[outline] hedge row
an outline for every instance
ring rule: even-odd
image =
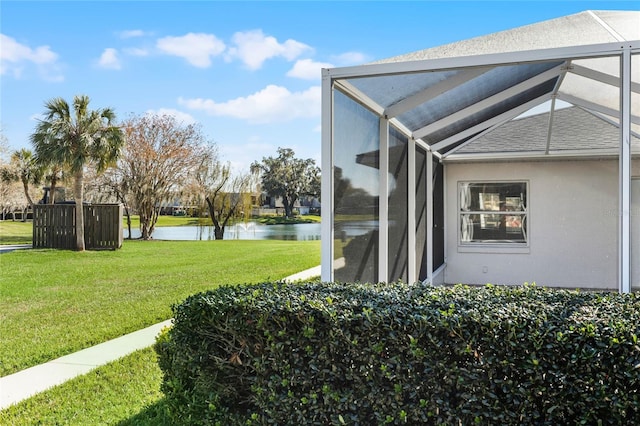
[[[490,286],[475,288],[460,286],[448,288],[403,284],[270,284],[230,286],[193,296],[174,308],[174,326],[159,337],[156,347],[164,377],[162,388],[173,420],[176,424],[276,424],[280,425],[469,424],[528,424],[545,425],[572,424],[640,424],[640,294],[625,295],[544,289],[526,285],[514,288]]]

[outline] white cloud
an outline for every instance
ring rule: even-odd
[[[118,51],[113,48],[106,48],[101,55],[98,61],[98,66],[102,68],[118,70],[121,69],[121,64],[120,60],[118,56]]]
[[[147,34],[142,30],[137,29],[135,30],[127,30],[121,31],[118,33],[119,37],[125,39],[145,36]]]
[[[241,141],[231,144],[224,144],[220,146],[221,152],[223,158],[231,158],[231,165],[233,173],[240,173],[248,171],[252,162],[267,156],[272,155],[276,151],[276,147],[262,140],[261,136],[255,135],[248,137],[244,143]]]
[[[175,109],[165,108],[161,108],[157,110],[147,110],[145,114],[152,115],[168,115],[174,117],[176,121],[185,125],[194,124],[198,121],[189,114]]]
[[[226,48],[224,43],[211,34],[197,33],[189,33],[183,36],[177,37],[168,36],[157,40],[156,46],[164,53],[184,58],[192,65],[201,68],[208,68],[211,64],[211,58],[221,54]]]
[[[60,81],[64,79],[60,71],[60,66],[58,63],[58,55],[51,50],[49,46],[40,46],[33,49],[26,45],[19,43],[15,39],[4,34],[0,34],[0,75],[11,74],[16,78],[20,78],[25,68],[32,64],[36,66],[42,78],[52,81]]]
[[[291,39],[286,40],[284,43],[279,43],[275,37],[271,36],[266,36],[260,29],[246,32],[238,32],[233,35],[232,40],[234,45],[228,52],[227,59],[239,58],[249,69],[254,70],[259,69],[266,60],[276,57],[282,57],[289,61],[292,61],[303,53],[312,50],[310,46]]]
[[[204,111],[210,115],[230,117],[245,120],[251,123],[260,123],[283,122],[299,118],[316,117],[320,115],[321,103],[321,91],[320,86],[314,86],[302,92],[291,92],[282,86],[270,85],[262,90],[246,97],[241,97],[224,102],[217,102],[213,100],[200,98],[192,99],[179,98],[178,103],[190,109]]]
[[[368,62],[371,60],[368,56],[362,53],[358,52],[348,52],[335,56],[332,59],[341,66],[358,65]]]
[[[286,76],[293,77],[308,80],[317,80],[321,79],[321,68],[333,68],[334,64],[322,62],[317,62],[310,59],[303,59],[296,62],[291,70],[287,72]]]
[[[132,56],[140,56],[140,57],[149,55],[149,51],[147,49],[141,48],[124,48],[123,51],[125,53]]]

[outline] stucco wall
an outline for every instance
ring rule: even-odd
[[[615,289],[617,285],[617,256],[618,168],[616,160],[574,161],[446,164],[446,268],[444,277],[445,283],[487,284],[518,284],[534,282],[543,286]],[[479,249],[474,252],[467,252],[458,245],[458,181],[481,181],[524,180],[529,181],[528,207],[528,223],[529,245],[527,249],[512,252],[489,249]],[[639,175],[640,164],[634,162],[634,176]]]

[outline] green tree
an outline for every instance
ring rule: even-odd
[[[288,148],[278,148],[278,157],[264,157],[261,163],[255,161],[251,166],[251,172],[261,175],[262,190],[273,197],[282,197],[286,217],[292,217],[294,203],[303,196],[318,196],[320,192],[320,170],[313,159],[297,159],[293,150]]]
[[[50,164],[58,164],[70,172],[73,178],[73,188],[76,216],[76,248],[80,251],[85,250],[83,205],[84,191],[84,168],[91,163],[100,172],[114,164],[118,157],[125,140],[123,131],[115,124],[116,117],[112,108],[89,109],[90,97],[83,95],[74,97],[72,107],[62,98],[50,99],[45,105],[44,119],[39,121],[31,138],[39,162]]]

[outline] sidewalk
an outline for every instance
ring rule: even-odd
[[[0,254],[3,253],[10,252],[16,250],[27,249],[31,249],[33,245],[29,244],[18,244],[14,245],[0,245]]]
[[[69,380],[80,375],[85,374],[98,367],[125,356],[137,350],[143,349],[152,345],[161,329],[171,325],[171,319],[143,329],[59,358],[52,361],[23,370],[5,377],[0,378],[0,410],[4,409],[38,393]],[[291,282],[320,276],[319,267],[315,267],[283,279]]]

